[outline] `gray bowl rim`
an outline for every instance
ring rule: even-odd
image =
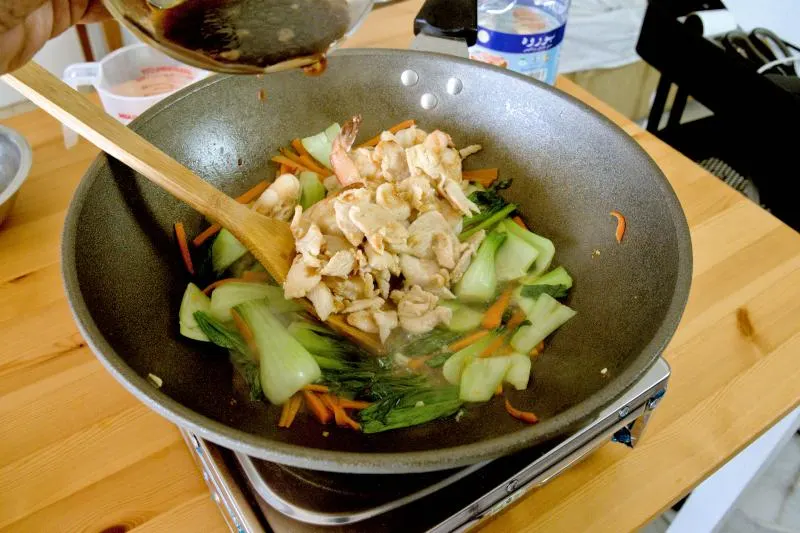
[[[0,125],[0,135],[7,137],[17,146],[21,154],[19,166],[15,175],[6,187],[0,191],[0,205],[2,205],[14,196],[27,178],[31,169],[33,156],[32,148],[28,142],[19,132],[4,125]]]

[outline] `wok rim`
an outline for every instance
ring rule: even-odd
[[[425,472],[460,467],[509,454],[563,434],[597,413],[634,384],[652,365],[661,354],[676,331],[688,300],[692,274],[692,249],[688,223],[674,190],[661,169],[635,140],[612,121],[583,102],[561,91],[520,74],[467,59],[419,51],[379,49],[350,49],[337,52],[335,56],[391,55],[420,56],[470,65],[474,68],[496,69],[505,75],[528,82],[606,123],[611,135],[615,135],[646,157],[649,174],[660,182],[667,208],[676,230],[678,261],[674,292],[662,322],[644,349],[632,360],[627,369],[594,394],[553,417],[515,432],[463,445],[420,451],[381,453],[334,451],[281,442],[255,435],[214,420],[187,407],[161,392],[125,362],[106,340],[91,315],[81,290],[76,265],[76,241],[80,216],[87,196],[108,156],[101,153],[87,170],[70,203],[62,236],[62,273],[70,309],[81,334],[96,356],[117,381],[147,406],[168,420],[200,437],[230,449],[261,459],[289,466],[334,472],[376,474]],[[215,75],[200,81],[166,98],[149,109],[130,125],[135,130],[174,103],[226,79],[232,75]]]

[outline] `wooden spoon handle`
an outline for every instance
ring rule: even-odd
[[[241,206],[188,169],[107,114],[99,112],[96,106],[36,63],[31,62],[14,72],[3,76],[3,80],[40,107],[102,150],[140,173],[157,185],[202,214],[211,217],[226,228],[228,220],[225,213],[236,213]]]

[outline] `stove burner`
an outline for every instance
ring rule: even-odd
[[[583,427],[571,435],[504,457],[463,468],[419,474],[394,475],[345,474],[314,471],[270,463],[217,447],[190,435],[185,436],[232,530],[242,533],[336,531],[404,532],[415,531],[446,532],[465,529],[500,511],[531,490],[541,486],[611,439],[633,447],[638,442],[652,412],[664,394],[670,367],[660,358],[640,381]]]

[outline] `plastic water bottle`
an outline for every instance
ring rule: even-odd
[[[470,50],[470,58],[506,68],[535,78],[552,85],[556,78],[560,48],[563,41],[570,0],[478,0],[478,41]]]

